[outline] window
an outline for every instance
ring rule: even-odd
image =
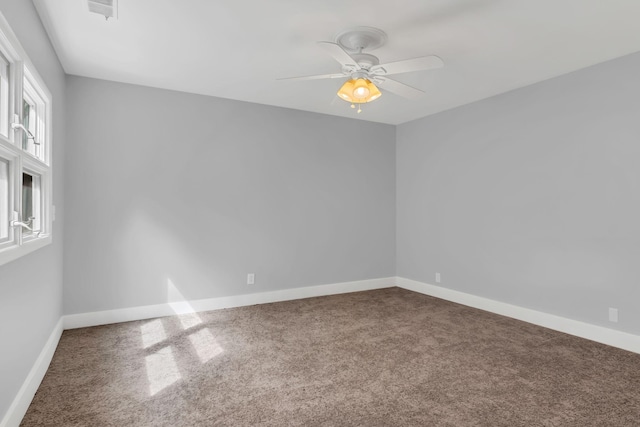
[[[51,239],[53,208],[51,204],[52,179],[51,158],[51,96],[49,92],[2,15],[0,13],[0,265],[9,262],[50,243]]]

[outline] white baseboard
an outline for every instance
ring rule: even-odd
[[[206,311],[299,299],[393,287],[395,287],[396,277],[383,278],[297,288],[242,295],[167,303],[95,312],[68,315],[64,316],[64,329],[71,329],[168,316],[172,315]]]
[[[31,402],[49,366],[63,331],[63,320],[61,318],[56,325],[42,350],[19,391],[4,417],[0,422],[0,427],[17,427],[26,413]]]
[[[400,277],[396,277],[396,283],[398,287],[472,307],[520,320],[572,335],[598,342],[640,354],[640,336],[595,325],[509,304],[437,286]]]

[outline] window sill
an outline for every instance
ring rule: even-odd
[[[49,236],[37,238],[24,243],[20,246],[16,247],[10,247],[0,251],[0,266],[8,263],[46,246],[52,243],[52,238],[49,234]]]

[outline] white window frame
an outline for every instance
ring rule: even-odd
[[[9,62],[8,83],[8,111],[0,111],[0,122],[7,123],[8,131],[6,136],[0,133],[0,157],[9,162],[10,185],[8,197],[10,219],[26,220],[26,218],[17,218],[12,215],[15,210],[22,217],[22,178],[24,173],[38,176],[40,180],[39,191],[36,195],[37,205],[33,208],[39,212],[40,233],[23,233],[20,226],[9,226],[9,241],[0,244],[0,266],[26,255],[51,243],[53,226],[52,183],[53,178],[52,159],[52,96],[4,17],[0,12],[0,53]],[[36,110],[33,136],[39,144],[34,147],[34,154],[22,149],[24,129],[12,126],[13,123],[22,124],[23,97],[28,98],[30,103],[35,103]]]

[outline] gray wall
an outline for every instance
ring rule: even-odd
[[[399,126],[397,130],[397,271],[399,276],[435,284],[434,275],[440,271],[443,286],[472,294],[635,333],[640,333],[640,96],[640,54],[636,54]],[[608,306],[620,309],[620,323],[607,322]]]
[[[2,419],[62,314],[62,253],[63,229],[62,224],[63,212],[63,185],[65,130],[65,80],[63,71],[31,2],[23,0],[0,0],[0,10],[7,20],[53,95],[53,127],[54,203],[57,209],[57,218],[53,230],[53,244],[0,267],[0,420]]]
[[[395,128],[391,126],[208,97],[78,77],[68,77],[68,143],[66,184],[68,214],[65,247],[65,313],[69,314],[168,302],[176,290],[186,299],[218,297],[313,285],[395,276]],[[246,285],[246,273],[256,273],[256,285]]]

